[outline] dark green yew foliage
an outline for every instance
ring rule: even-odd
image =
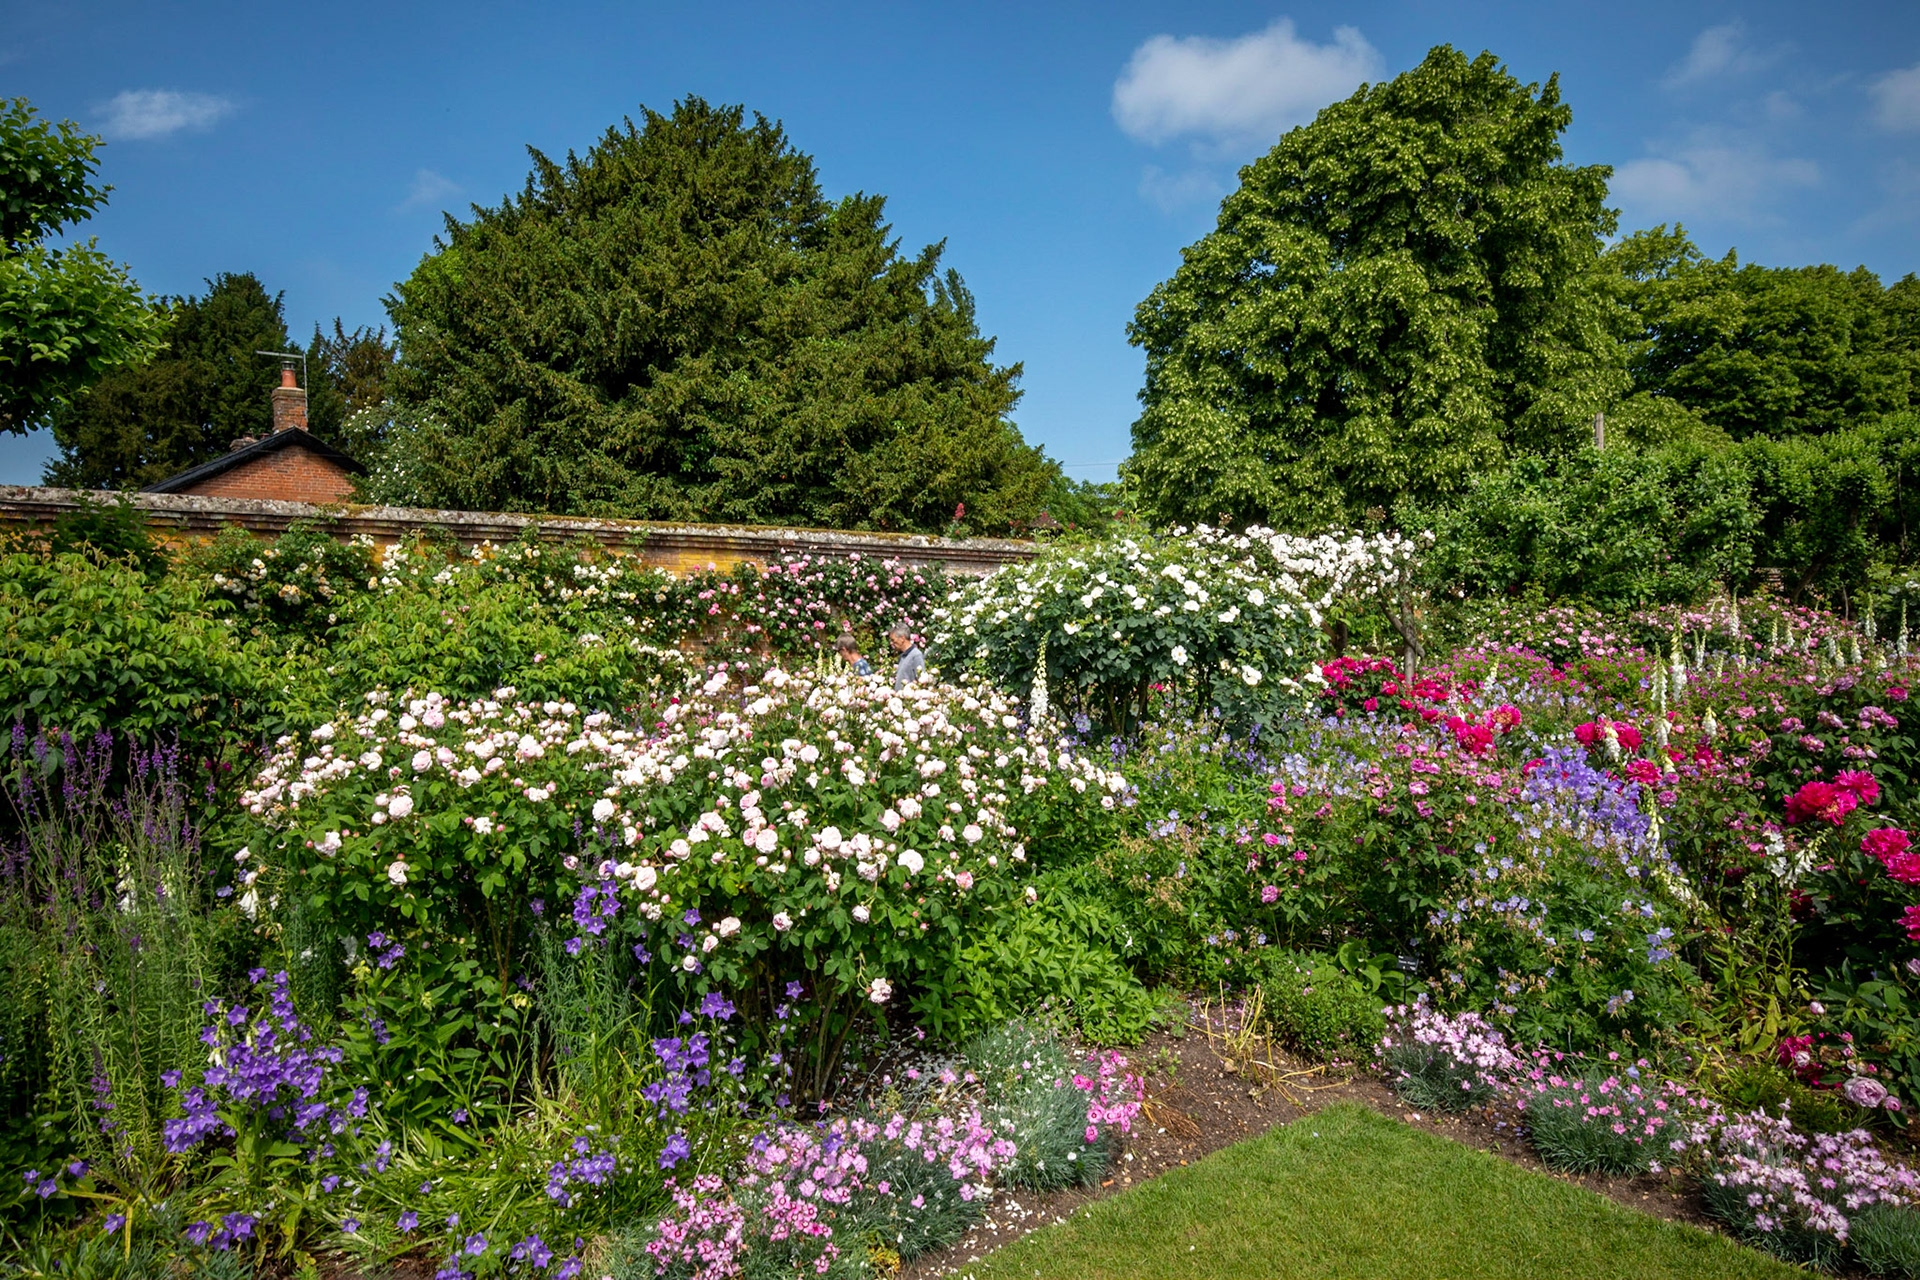
[[[139,488],[225,454],[239,436],[264,436],[272,431],[271,391],[280,381],[279,362],[254,352],[290,350],[282,295],[270,293],[253,273],[223,273],[210,280],[205,295],[169,299],[165,350],[146,363],[109,374],[53,417],[53,431],[62,456],[45,467],[47,483],[77,488]]]
[[[1181,268],[1139,307],[1129,336],[1147,355],[1147,375],[1128,473],[1147,512],[1167,522],[1218,518],[1304,528],[1351,520],[1406,495],[1452,494],[1511,448],[1553,448],[1574,439],[1628,384],[1599,246],[1615,222],[1605,203],[1607,167],[1562,164],[1560,137],[1571,119],[1556,80],[1524,85],[1487,53],[1473,59],[1442,45],[1412,71],[1332,105],[1244,170],[1212,233],[1184,251]]]
[[[857,193],[834,204],[821,194],[811,159],[793,147],[778,124],[689,97],[670,116],[650,111],[561,164],[536,151],[525,190],[465,222],[449,217],[445,236],[389,300],[405,356],[394,376],[399,484],[425,505],[937,532],[964,501],[970,527],[997,532],[1036,514],[1058,482],[1059,468],[1023,442],[1009,420],[1020,366],[992,365],[993,340],[978,333],[972,299],[955,271],[939,272],[940,244],[903,257],[882,218],[884,198]]]

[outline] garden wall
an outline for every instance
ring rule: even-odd
[[[269,538],[304,520],[316,524],[345,539],[364,534],[383,546],[444,532],[465,545],[512,542],[533,528],[544,542],[565,543],[585,536],[612,551],[676,573],[748,562],[764,566],[789,556],[860,554],[923,566],[941,565],[953,573],[983,574],[1009,563],[1032,559],[1036,545],[1025,541],[979,538],[953,540],[923,535],[684,524],[600,518],[522,515],[146,493],[87,492],[39,486],[0,486],[0,533],[38,523],[49,523],[81,507],[83,500],[108,503],[125,497],[143,513],[156,538],[174,544],[211,540],[222,527],[235,526]]]

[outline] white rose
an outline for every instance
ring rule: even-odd
[[[494,829],[494,823],[492,818],[485,816],[474,818],[472,827],[476,834],[485,835],[491,833]]]
[[[734,916],[729,916],[722,919],[716,927],[717,934],[723,938],[730,937],[739,932],[742,926],[741,920]]]
[[[907,849],[899,854],[897,860],[898,864],[907,870],[910,875],[918,875],[924,869],[924,857],[914,849]]]
[[[643,892],[650,891],[657,882],[657,872],[653,867],[646,865],[640,865],[633,870],[632,877],[633,886],[636,891]]]
[[[819,758],[819,752],[816,746],[810,743],[803,746],[798,753],[799,759],[804,763],[810,765],[816,762]]]
[[[829,825],[818,832],[814,842],[821,847],[828,850],[837,850],[843,842],[843,835],[836,826]]]
[[[890,997],[892,990],[891,984],[884,978],[875,978],[870,984],[868,992],[868,999],[877,1005],[886,1003]]]
[[[523,760],[538,758],[544,755],[544,748],[540,742],[530,734],[525,734],[519,739],[515,753],[517,757]]]
[[[865,923],[870,919],[870,912],[868,907],[863,904],[853,908],[852,913],[853,918],[858,922]]]
[[[340,831],[327,832],[317,847],[318,851],[325,856],[330,856],[339,850],[342,844]]]
[[[687,954],[680,963],[680,966],[684,971],[691,972],[697,968],[698,964],[697,958],[691,954]]]
[[[701,948],[704,953],[709,953],[719,947],[721,943],[719,938],[709,933],[702,941]]]
[[[791,916],[783,911],[775,914],[772,920],[773,927],[780,932],[784,932],[791,928],[793,923]]]
[[[401,794],[393,797],[389,807],[389,814],[396,819],[402,819],[413,813],[414,803],[411,797],[405,794]]]
[[[335,734],[335,726],[330,723],[326,723],[313,730],[310,736],[317,741],[324,741],[331,740]]]
[[[415,773],[425,772],[431,768],[434,762],[434,756],[431,751],[423,749],[415,753],[411,761],[411,767]]]
[[[1173,647],[1170,655],[1175,664],[1182,666],[1186,665],[1189,659],[1184,646],[1177,645]]]
[[[983,830],[976,824],[971,823],[966,825],[960,833],[963,839],[970,843],[977,843],[983,836]]]
[[[881,825],[890,833],[897,831],[902,821],[900,814],[891,808],[882,812],[880,819]]]
[[[898,802],[897,807],[901,818],[910,821],[918,818],[922,811],[921,803],[917,798],[909,796],[903,798]]]
[[[404,887],[408,881],[408,864],[403,860],[396,860],[387,867],[387,877],[392,885],[396,887]]]
[[[593,818],[597,822],[604,823],[614,815],[618,807],[613,800],[604,797],[596,801],[592,809]]]
[[[1257,686],[1262,678],[1260,672],[1250,665],[1242,665],[1241,676],[1244,682],[1250,687]]]
[[[762,854],[772,854],[778,846],[778,832],[769,826],[761,829],[753,838],[754,847]]]

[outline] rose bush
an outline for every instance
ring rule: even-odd
[[[763,1028],[791,1002],[819,1029],[814,1067],[826,1071],[858,1012],[902,998],[923,1015],[935,1015],[966,976],[953,962],[966,936],[992,912],[1026,905],[1028,828],[1093,825],[1124,795],[1125,779],[1021,721],[1016,703],[986,690],[922,684],[897,692],[883,681],[773,670],[754,684],[723,668],[685,699],[666,703],[649,731],[632,730],[568,702],[522,703],[509,688],[478,702],[371,692],[358,712],[281,742],[244,802],[264,828],[256,851],[269,869],[264,886],[248,871],[244,906],[267,894],[297,893],[346,935],[376,931],[422,939],[426,950],[484,997],[499,997],[517,972],[535,912],[571,909],[580,946],[618,941],[643,953],[691,993],[724,987]]]
[[[1128,538],[1087,548],[1064,548],[999,572],[950,594],[947,607],[936,615],[935,659],[948,667],[976,670],[1004,689],[1029,690],[1045,662],[1044,682],[1055,705],[1086,727],[1095,722],[1108,732],[1126,731],[1143,717],[1154,686],[1189,691],[1200,708],[1217,708],[1232,725],[1275,724],[1300,713],[1320,676],[1312,661],[1322,649],[1322,606],[1306,599],[1301,582],[1277,561],[1264,529],[1237,535],[1204,527],[1163,537]]]

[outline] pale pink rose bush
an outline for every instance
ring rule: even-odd
[[[922,683],[897,692],[885,680],[772,669],[751,680],[724,668],[639,730],[566,702],[522,702],[509,687],[477,702],[374,690],[354,712],[280,743],[243,803],[266,830],[257,844],[274,870],[267,892],[301,891],[359,929],[436,939],[440,951],[464,935],[482,955],[481,995],[498,994],[516,971],[539,902],[588,941],[640,948],[693,995],[724,988],[760,1021],[770,1020],[788,982],[802,982],[810,995],[803,1018],[856,1003],[884,1013],[903,998],[936,1019],[959,975],[953,962],[963,938],[988,911],[1025,907],[1029,823],[1096,825],[1125,801],[1127,781],[1048,732],[1028,728],[1015,701],[985,689]]]

